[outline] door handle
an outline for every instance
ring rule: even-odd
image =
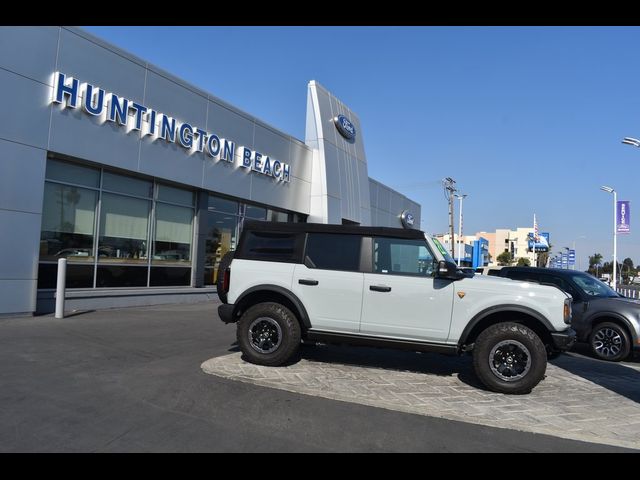
[[[300,279],[299,278],[298,283],[304,285],[315,286],[319,284],[320,283],[316,280],[308,279]]]
[[[372,291],[385,292],[389,292],[391,291],[391,287],[383,285],[370,285],[369,289]]]

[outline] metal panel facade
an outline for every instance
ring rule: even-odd
[[[36,305],[36,283],[46,160],[48,152],[131,174],[139,173],[162,181],[177,182],[200,192],[199,199],[211,192],[303,214],[318,212],[327,222],[338,223],[343,219],[369,224],[394,226],[396,212],[390,211],[392,194],[399,196],[393,205],[415,205],[414,215],[419,219],[419,206],[397,194],[376,183],[371,198],[362,133],[358,118],[345,104],[314,82],[308,87],[317,93],[315,100],[309,97],[308,105],[316,110],[308,112],[307,135],[310,141],[305,144],[135,56],[74,27],[5,27],[0,30],[0,87],[6,92],[0,124],[0,262],[0,315],[34,312]],[[235,158],[229,163],[202,151],[161,139],[132,128],[136,116],[129,110],[125,126],[106,119],[106,114],[92,116],[83,109],[83,83],[105,91],[103,113],[110,110],[111,93],[175,119],[178,127],[184,122],[235,143]],[[242,146],[290,165],[290,182],[242,167]],[[62,103],[53,103],[55,72],[64,73],[67,81],[78,80],[78,108],[67,107],[68,92]],[[332,118],[342,113],[353,122],[357,131],[355,142],[349,142],[337,132]],[[195,259],[192,274],[198,277],[202,270]],[[201,199],[199,208],[205,208],[206,202]],[[379,203],[386,198],[384,209]]]

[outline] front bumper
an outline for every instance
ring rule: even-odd
[[[222,304],[218,306],[218,314],[222,322],[226,324],[230,323],[234,323],[238,320],[233,317],[234,304]]]
[[[564,351],[569,350],[575,343],[577,338],[576,331],[572,328],[570,328],[565,331],[561,332],[552,332],[551,335],[553,341],[553,345],[554,349],[560,351]]]

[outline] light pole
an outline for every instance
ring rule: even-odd
[[[617,193],[612,187],[606,186],[601,186],[600,189],[604,191],[609,193],[613,193],[614,202],[613,203],[613,237],[614,241],[613,252],[613,288],[616,292],[617,272],[617,236],[616,227],[617,199]]]
[[[622,143],[630,145],[637,147],[640,147],[640,140],[637,139],[632,137],[624,137],[624,140],[623,138]]]
[[[460,200],[459,217],[459,226],[458,235],[459,233],[458,242],[458,260],[457,265],[460,266],[461,262],[461,257],[462,235],[462,219],[463,199],[467,197],[467,194],[460,194],[456,193],[454,196]]]
[[[576,240],[580,239],[587,239],[587,236],[585,235],[581,235],[574,239],[573,242],[573,248],[576,260],[577,260],[578,264],[578,270],[582,271],[581,270],[581,262],[576,250]],[[575,263],[574,265],[574,271],[575,269]]]

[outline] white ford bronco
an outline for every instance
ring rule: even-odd
[[[571,328],[571,297],[557,287],[470,274],[460,271],[439,243],[419,230],[335,225],[246,221],[236,251],[229,254],[221,263],[218,293],[223,303],[217,309],[224,323],[237,322],[237,341],[246,361],[262,365],[275,366],[284,364],[296,353],[301,343],[323,343],[354,344],[453,354],[472,353],[475,372],[487,389],[504,393],[520,394],[530,392],[544,377],[548,355],[567,350],[575,341],[575,333]]]

